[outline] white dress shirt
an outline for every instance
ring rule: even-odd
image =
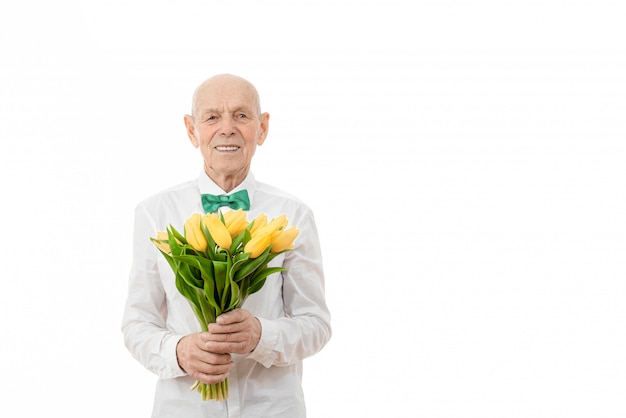
[[[304,399],[301,383],[303,359],[316,353],[327,343],[331,335],[330,314],[325,301],[321,250],[313,214],[309,207],[295,197],[269,185],[256,181],[251,173],[232,193],[246,188],[252,205],[247,215],[249,222],[262,212],[270,219],[285,213],[290,225],[301,229],[292,250],[275,258],[270,265],[282,266],[288,269],[269,276],[261,290],[249,296],[243,306],[261,321],[262,333],[258,345],[250,355],[233,355],[234,366],[229,376],[229,398],[225,401],[202,401],[199,392],[188,390],[195,381],[178,366],[175,346],[184,335],[200,331],[199,324],[187,300],[177,291],[173,272],[165,259],[149,239],[172,224],[182,234],[184,221],[194,212],[203,213],[200,194],[226,194],[203,172],[198,178],[166,190],[141,202],[135,209],[133,258],[129,280],[128,296],[122,322],[122,330],[126,347],[139,362],[158,376],[152,418],[234,417],[251,418],[271,417],[297,418],[306,416]]]

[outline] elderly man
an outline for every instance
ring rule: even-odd
[[[208,79],[197,88],[193,96],[191,115],[184,115],[187,136],[203,156],[203,169],[196,179],[167,189],[139,203],[135,211],[133,255],[127,299],[122,324],[125,344],[135,358],[158,377],[152,416],[174,418],[214,417],[285,418],[306,417],[305,406],[301,384],[302,360],[322,349],[331,336],[330,316],[325,300],[321,251],[313,214],[308,206],[292,195],[255,179],[250,169],[255,150],[266,141],[269,125],[269,113],[262,113],[258,93],[252,84],[238,76],[223,74]],[[149,239],[172,224],[178,231],[193,212],[204,212],[202,194],[228,195],[245,190],[249,198],[248,219],[264,213],[271,219],[282,214],[301,231],[292,250],[279,255],[271,264],[287,268],[268,277],[263,288],[249,297],[241,308],[223,314],[203,333],[188,302],[176,289],[174,276],[170,267]],[[229,395],[225,401],[203,401],[198,393],[189,390],[196,380],[209,384],[221,382],[228,377]],[[231,210],[222,206],[221,211]]]

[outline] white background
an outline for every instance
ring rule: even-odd
[[[334,336],[321,353],[305,361],[304,383],[310,417],[551,418],[626,417],[626,142],[626,7],[622,1],[445,1],[203,1],[3,1],[0,9],[0,150],[2,288],[0,292],[0,415],[8,417],[62,416],[149,417],[155,379],[126,352],[119,329],[129,268],[133,208],[139,200],[165,187],[195,177],[201,167],[200,156],[189,143],[182,124],[194,87],[209,76],[226,71],[244,76],[256,85],[271,119],[269,140],[258,150],[252,167],[257,178],[296,193],[314,209],[323,242],[328,299],[333,315]]]

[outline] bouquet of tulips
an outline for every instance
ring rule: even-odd
[[[157,232],[157,238],[150,238],[166,259],[175,274],[176,286],[178,290],[189,302],[200,323],[202,331],[208,331],[208,324],[213,323],[220,314],[241,307],[248,296],[260,290],[268,276],[286,269],[281,267],[268,267],[268,263],[280,253],[291,250],[299,231],[296,227],[286,228],[288,223],[284,214],[269,221],[265,214],[258,215],[252,222],[248,222],[245,211],[240,210],[223,213],[193,214],[184,222],[184,234],[179,233],[171,224],[166,231]],[[207,384],[196,381],[191,389],[197,389],[201,394],[203,400],[225,400],[228,396],[228,379],[216,384]]]

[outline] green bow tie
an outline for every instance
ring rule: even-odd
[[[247,190],[241,190],[241,191],[225,196],[217,196],[209,194],[202,194],[201,197],[202,205],[205,213],[211,213],[217,211],[218,207],[227,206],[233,209],[238,209],[240,208],[246,211],[250,209],[250,204]]]

